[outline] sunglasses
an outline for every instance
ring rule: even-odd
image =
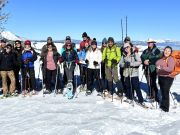
[[[67,44],[66,46],[71,47],[71,44]]]

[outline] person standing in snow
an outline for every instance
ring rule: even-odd
[[[93,85],[94,79],[95,77],[98,83],[98,88],[97,93],[98,91],[98,96],[101,96],[102,94],[102,90],[100,80],[100,64],[102,60],[102,55],[101,51],[97,48],[97,42],[94,40],[93,39],[91,43],[91,47],[87,52],[85,60],[86,59],[85,61],[88,66],[87,69],[87,78],[88,76],[87,85],[87,89],[86,94],[89,95],[91,94],[93,90]]]
[[[85,31],[82,35],[83,41],[80,42],[80,46],[79,50],[82,50],[80,49],[84,48],[85,45],[88,46],[92,43],[89,42],[91,42],[89,37]]]
[[[53,49],[54,47],[56,52],[57,50],[57,48],[54,43],[52,37],[48,37],[47,39],[47,43],[42,47],[40,56],[41,58],[40,59],[40,63],[42,67],[41,66],[42,70],[41,68],[43,76],[43,82],[44,84],[42,85],[45,85],[46,80],[45,76],[46,78],[46,72],[44,66],[43,68],[44,64],[42,61],[44,58],[48,49],[48,45],[52,45],[53,47]]]
[[[136,94],[138,98],[138,102],[142,105],[143,105],[143,99],[142,94],[140,89],[139,78],[139,67],[141,64],[141,59],[138,53],[136,52],[134,52],[133,47],[131,47],[130,43],[125,43],[123,47],[124,49],[123,55],[121,59],[121,65],[123,68],[123,74],[125,82],[126,91],[125,91],[127,99],[127,100],[130,104],[133,99],[134,101],[134,89],[136,92]]]
[[[72,48],[77,52],[76,45],[74,42],[73,44],[70,36],[66,36],[65,41],[63,42],[65,42],[61,49],[60,54],[61,56],[65,50],[66,52],[66,44],[70,44],[68,43],[72,44]],[[63,79],[65,85],[67,82],[67,77],[64,69],[64,72]],[[60,61],[61,61],[61,60],[60,59]]]
[[[87,64],[85,63],[87,51],[89,50],[89,45],[87,44],[85,44],[85,46],[81,48],[79,52],[78,53],[79,60],[80,74],[81,83],[80,88],[81,90],[85,90],[86,88],[85,89],[85,84],[87,84]]]
[[[103,88],[104,94],[107,94],[108,91],[106,90],[108,89],[107,86],[108,83],[106,78],[105,71],[105,64],[103,60],[101,63],[101,83]],[[103,53],[103,51],[107,46],[107,39],[105,38],[102,40],[101,53]]]
[[[170,103],[169,99],[169,95],[170,89],[174,80],[174,78],[175,76],[171,74],[174,69],[175,65],[175,61],[173,57],[171,56],[172,52],[172,48],[169,46],[167,46],[164,48],[163,57],[156,62],[156,66],[158,75],[158,80],[160,88],[162,99],[160,106],[160,107],[163,111],[168,112],[169,110]]]
[[[24,95],[28,94],[26,93],[32,91],[31,94],[36,94],[36,83],[35,76],[34,63],[37,59],[37,55],[35,51],[31,46],[31,42],[30,40],[26,40],[24,43],[24,48],[22,52],[22,59],[21,57],[22,61],[22,88],[23,92],[22,90],[23,95]]]
[[[65,73],[67,77],[67,83],[73,83],[74,71],[76,64],[80,63],[79,62],[77,53],[72,47],[72,46],[71,42],[67,42],[69,43],[66,43],[66,49],[62,54],[62,61],[60,61],[64,63],[64,67]]]
[[[116,45],[113,38],[111,37],[109,37],[108,40],[108,46],[103,50],[102,59],[105,64],[105,71],[106,77],[108,81],[108,90],[111,95],[115,94],[114,93],[113,86],[113,81],[114,81],[117,87],[118,91],[117,90],[117,95],[121,97],[123,96],[123,87],[121,82],[118,77],[118,71],[117,67],[119,62],[121,58],[121,55],[120,48],[116,46]]]
[[[15,65],[16,67],[16,61],[14,53],[12,51],[12,46],[11,44],[7,44],[2,53],[0,53],[0,72],[2,79],[3,95],[3,97],[14,96],[18,95],[17,94],[16,92],[15,94],[15,79],[14,70],[13,72]],[[9,77],[10,81],[10,86],[8,91],[7,81],[7,77]]]
[[[17,64],[14,70],[16,82],[16,90],[20,95],[21,91],[21,85],[19,79],[19,74],[22,64],[21,59],[23,47],[22,48],[21,41],[20,40],[16,40],[15,43],[13,51],[14,52],[16,56]]]
[[[55,48],[55,47],[50,44],[47,47],[46,54],[45,52],[45,57],[43,57],[43,61],[44,65],[43,67],[45,68],[44,70],[46,73],[46,81],[45,83],[46,87],[46,91],[45,89],[44,94],[50,94],[52,91],[51,83],[52,81],[54,86],[52,87],[55,88],[59,91],[60,91],[60,80],[58,76],[57,76],[58,74],[59,70],[58,69],[58,64],[57,64],[59,59],[59,55],[60,56],[56,49]],[[56,76],[57,77],[57,81],[56,78]],[[56,87],[55,85],[56,83]]]
[[[156,61],[160,58],[161,54],[160,50],[156,47],[155,43],[156,43],[153,39],[149,39],[147,40],[148,48],[144,50],[141,56],[141,58],[143,65],[144,72],[148,85],[149,90],[148,97],[146,97],[153,101],[159,102],[158,91],[158,89],[156,83],[157,76],[156,69],[156,64],[155,66]]]
[[[4,52],[3,51],[6,45],[6,40],[4,39],[3,38],[0,42],[0,52]]]

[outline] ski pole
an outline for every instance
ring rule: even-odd
[[[175,100],[170,90],[170,94],[173,100],[174,104],[175,107],[177,104],[176,105]]]
[[[129,80],[130,87],[130,91],[133,105],[134,108],[134,95],[132,87],[131,76],[130,68],[128,67]],[[132,67],[132,69],[133,69],[133,68]]]
[[[40,76],[39,78],[40,74],[40,70],[41,66],[39,66],[38,76],[38,80],[37,89],[39,89],[39,88]]]
[[[56,78],[55,83],[54,96],[55,98],[57,91],[57,87],[58,75],[58,67],[60,66],[57,65]]]

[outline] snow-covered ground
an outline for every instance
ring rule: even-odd
[[[4,99],[0,100],[0,134],[5,135],[73,135],[114,135],[129,134],[133,135],[136,134],[138,135],[143,134],[154,135],[159,134],[166,135],[175,135],[180,134],[180,104],[179,106],[180,98],[180,76],[177,76],[172,86],[171,91],[176,99],[177,106],[174,110],[174,103],[171,97],[171,107],[169,113],[164,113],[157,109],[145,109],[135,104],[134,107],[126,103],[114,100],[112,103],[111,100],[105,100],[100,97],[96,97],[96,92],[89,96],[85,96],[85,92],[81,92],[78,97],[71,100],[69,100],[61,95],[54,96],[53,94],[43,97],[42,92],[35,96],[23,98],[21,96],[13,98]],[[143,77],[141,85],[144,98],[146,97],[146,93],[144,92],[146,89],[145,82],[145,77]],[[36,78],[38,75],[39,63],[37,60],[36,64]],[[37,49],[42,47],[43,43],[36,44]],[[58,50],[60,50],[62,44],[57,44]],[[140,67],[140,80],[142,77],[142,71]],[[149,106],[152,104],[145,103]]]

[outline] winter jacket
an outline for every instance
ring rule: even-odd
[[[14,68],[15,68],[17,63],[16,62],[15,54],[12,52],[9,53],[3,52],[1,53],[0,54],[0,71],[7,71],[14,70]]]
[[[41,57],[42,59],[45,55],[47,51],[47,46],[49,45],[45,44],[42,48],[41,51],[41,55],[40,53]],[[57,49],[54,43],[52,43],[52,45],[55,50],[56,52],[57,50]]]
[[[143,62],[143,65],[144,69],[146,65],[144,65],[144,61],[147,60],[149,60],[150,64],[149,62],[149,68],[151,73],[155,71],[156,71],[156,67],[155,64],[157,60],[161,57],[161,52],[160,51],[156,46],[155,44],[154,47],[152,49],[148,48],[145,50],[143,52],[141,56],[142,64]]]
[[[60,55],[56,50],[53,50],[53,56],[54,62],[57,68],[57,65]],[[44,55],[43,60],[44,66],[43,66],[46,70],[47,66],[47,58],[48,52],[47,51],[44,53],[45,57]]]
[[[159,70],[157,69],[158,76],[164,76],[173,78],[176,76],[171,75],[172,71],[174,70],[175,64],[174,58],[171,56],[167,58],[164,57],[160,59],[156,62],[156,67],[159,67],[160,65],[160,69]]]
[[[88,43],[90,46],[90,41],[88,40],[84,41],[81,41],[80,44],[80,50],[82,50],[84,48],[86,43]]]
[[[109,46],[105,48],[104,48],[102,56],[102,58],[103,62],[106,58],[107,60],[106,66],[109,67],[115,66],[115,68],[118,64],[121,58],[121,55],[120,48],[115,45],[113,45],[111,49]],[[117,63],[116,65],[112,65],[112,61],[111,63],[112,59],[114,59],[118,62]]]
[[[138,53],[132,53],[129,57],[124,55],[122,57],[120,63],[121,67],[125,68],[124,69],[123,72],[123,76],[126,77],[130,76],[131,77],[135,77],[139,76],[139,66],[140,66],[142,62],[141,63],[141,59]],[[128,62],[130,62],[130,67],[125,67],[125,63]]]
[[[60,52],[60,54],[61,56],[66,49],[65,45],[63,45]],[[76,49],[75,43],[72,43],[73,50],[74,49],[77,53],[77,47]]]
[[[30,68],[34,68],[34,61],[38,60],[37,59],[37,55],[34,49],[30,48],[32,49],[26,50],[25,48],[22,52],[22,59],[21,57],[22,61],[22,66],[23,68],[27,67]],[[28,64],[27,62],[26,64],[26,60],[29,60]]]
[[[100,69],[100,64],[102,60],[102,53],[101,52],[97,47],[95,51],[91,50],[93,49],[88,50],[86,56],[86,60],[88,60],[88,68],[93,69]],[[94,61],[98,62],[98,65],[96,66],[94,65]]]
[[[78,57],[80,61],[81,64],[87,64],[85,63],[87,51],[86,49],[84,49],[80,50],[80,52],[78,53]]]
[[[75,67],[75,63],[79,60],[78,57],[77,52],[73,49],[69,50],[65,50],[62,55],[62,59],[64,62],[64,67],[68,66],[67,65],[67,63],[71,63],[72,64],[70,65]]]
[[[22,52],[23,48],[22,47],[19,49],[18,49],[15,47],[13,51],[13,53],[15,53],[16,58],[17,62],[17,66],[20,68],[22,64],[21,58],[22,56]]]

